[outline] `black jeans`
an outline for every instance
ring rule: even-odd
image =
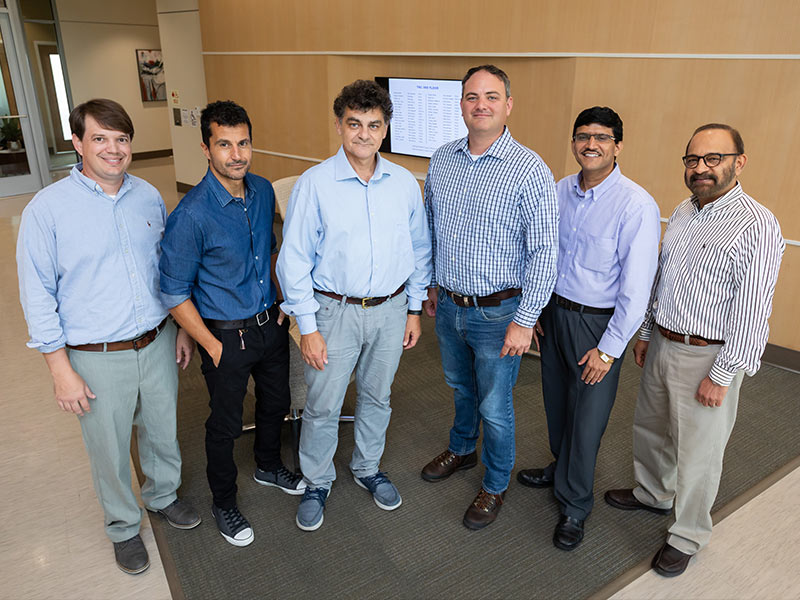
[[[278,307],[273,305],[269,310],[270,320],[262,326],[254,326],[240,331],[236,329],[228,330],[210,329],[211,333],[222,342],[223,350],[219,366],[215,368],[209,354],[201,347],[202,367],[210,397],[209,404],[211,411],[206,423],[207,476],[215,505],[224,510],[236,506],[237,468],[233,458],[234,442],[242,433],[243,402],[251,374],[255,384],[255,432],[254,453],[257,466],[265,470],[272,470],[281,466],[280,445],[281,426],[290,407],[289,372],[289,351],[288,318],[281,326],[277,326]]]

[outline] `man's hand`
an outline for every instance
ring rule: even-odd
[[[418,315],[407,315],[407,319],[403,343],[404,351],[413,348],[417,343],[421,335],[421,317]]]
[[[176,361],[180,368],[184,370],[187,368],[193,356],[195,348],[194,340],[191,338],[185,330],[181,328],[178,330],[176,338]]]
[[[288,317],[284,312],[283,310],[279,308],[279,314],[276,320],[278,326],[282,325],[283,323]]]
[[[54,389],[56,400],[61,409],[67,412],[71,412],[79,416],[83,416],[85,412],[90,412],[91,408],[89,403],[89,399],[95,399],[96,397],[80,375],[71,369],[70,370],[54,378]]]
[[[695,398],[702,404],[707,407],[717,407],[721,406],[724,398],[728,390],[728,386],[723,386],[713,383],[707,375],[701,382],[699,386]]]
[[[213,338],[214,343],[209,343],[209,347],[207,349],[208,354],[211,358],[215,368],[218,368],[220,363],[223,350],[223,346],[221,341]]]
[[[427,289],[428,296],[428,300],[423,301],[423,308],[426,314],[430,317],[435,317],[438,301],[438,287],[432,287]]]
[[[507,355],[512,356],[522,355],[529,349],[532,341],[533,328],[524,327],[512,321],[507,328],[503,346],[500,353],[501,358]]]
[[[604,362],[600,357],[598,348],[595,347],[586,352],[578,362],[579,367],[586,364],[581,376],[581,380],[586,384],[591,385],[598,383],[603,379],[610,369],[613,364]]]
[[[301,335],[300,349],[304,361],[315,369],[320,371],[324,370],[324,365],[328,364],[327,353],[327,349],[325,340],[318,330],[309,334]]]
[[[538,318],[534,326],[533,331],[532,339],[535,345],[538,352],[541,352],[540,347],[539,336],[544,336],[544,331],[539,319]]]
[[[649,341],[645,340],[637,340],[634,346],[633,350],[635,362],[639,367],[643,367],[645,360],[649,344]]]

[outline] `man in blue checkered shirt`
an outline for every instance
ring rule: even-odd
[[[551,296],[556,277],[558,206],[553,175],[539,156],[513,139],[505,125],[513,105],[508,76],[493,64],[471,68],[462,80],[461,110],[469,135],[440,147],[432,156],[425,184],[426,209],[432,233],[434,269],[425,309],[429,316],[436,316],[436,328],[446,381],[454,390],[455,416],[447,449],[422,468],[423,480],[440,481],[456,471],[476,466],[476,442],[483,422],[482,461],[486,468],[480,491],[464,515],[463,524],[470,529],[481,529],[494,521],[501,506],[515,460],[515,425],[512,393],[523,354],[530,348],[535,321]]]

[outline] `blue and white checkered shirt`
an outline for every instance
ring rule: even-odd
[[[550,298],[556,279],[558,236],[558,205],[554,180],[551,171],[537,154],[514,140],[507,128],[480,158],[473,160],[469,154],[468,137],[441,146],[432,156],[425,184],[426,209],[432,233],[434,269],[431,285],[469,296],[484,296],[511,288],[522,288],[522,299],[513,321],[524,327],[532,327]]]

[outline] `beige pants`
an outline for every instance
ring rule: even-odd
[[[720,348],[718,344],[701,347],[670,341],[654,330],[643,371],[634,419],[633,433],[634,474],[639,486],[633,490],[638,501],[657,508],[671,508],[674,499],[675,522],[669,530],[668,544],[685,553],[694,554],[709,543],[712,528],[711,509],[717,494],[722,470],[724,450],[734,426],[743,371],[737,373],[720,407],[704,407],[694,397],[701,380],[707,376]]]

